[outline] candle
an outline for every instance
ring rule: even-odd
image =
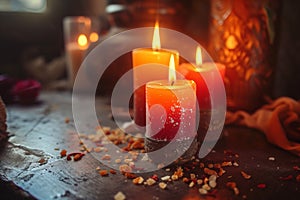
[[[78,37],[76,42],[71,42],[66,44],[66,53],[68,68],[68,72],[71,83],[73,83],[75,79],[77,73],[81,65],[85,55],[85,53],[88,47],[88,41],[86,35],[82,34],[81,33]]]
[[[173,54],[171,57],[169,69],[169,80],[159,80],[148,82],[146,85],[146,137],[156,141],[170,141],[174,139],[179,140],[186,140],[191,139],[195,136],[196,104],[196,86],[194,81],[188,80],[176,80],[175,64]]]
[[[135,91],[134,94],[134,120],[137,125],[141,126],[145,126],[146,122],[145,115],[146,117],[145,98],[145,83],[153,80],[164,79],[164,77],[167,77],[168,69],[167,67],[169,63],[171,55],[174,55],[175,62],[175,66],[178,66],[179,60],[179,54],[176,50],[171,50],[161,49],[159,31],[158,23],[155,24],[153,39],[152,44],[152,48],[144,48],[134,49],[132,53],[133,68],[136,68],[144,64],[154,63],[161,64],[166,66],[166,70],[163,70],[160,68],[155,69],[155,66],[151,69],[146,69],[142,71],[133,70],[133,77]],[[141,87],[137,89],[137,85],[144,85]]]
[[[214,81],[213,80],[217,79],[218,74],[219,72],[221,76],[224,81],[225,71],[225,66],[219,63],[215,63],[211,62],[202,63],[202,58],[201,49],[202,48],[198,47],[196,53],[196,64],[186,63],[181,64],[179,67],[178,72],[182,74],[187,80],[192,80],[196,82],[197,88],[197,99],[199,106],[200,110],[210,110],[211,108],[210,92],[209,91],[205,80],[206,80],[213,83]],[[217,85],[212,85],[212,88],[211,86],[213,92],[217,92],[221,88]]]

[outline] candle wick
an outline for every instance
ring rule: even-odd
[[[175,82],[174,79],[173,81],[172,79],[171,86],[173,86]]]

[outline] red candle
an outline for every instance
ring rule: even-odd
[[[200,47],[198,47],[196,53],[196,64],[186,63],[181,64],[179,67],[178,72],[182,74],[187,80],[191,80],[195,81],[197,89],[197,99],[199,106],[200,110],[209,110],[211,109],[211,105],[210,94],[208,87],[205,80],[206,80],[213,83],[215,79],[217,79],[218,74],[219,72],[221,76],[224,81],[225,71],[225,66],[219,63],[208,62],[206,63],[202,63],[202,58],[201,51]],[[209,88],[213,88],[213,92],[217,92],[221,88],[217,85],[213,85]]]
[[[171,60],[169,70],[169,80],[161,80],[148,82],[146,86],[146,137],[159,141],[171,141],[172,139],[181,140],[189,139],[195,137],[196,123],[196,86],[194,81],[188,80],[176,80],[174,61]],[[171,58],[175,59],[172,55]]]

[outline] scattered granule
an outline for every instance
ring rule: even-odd
[[[217,172],[214,170],[208,168],[204,168],[204,173],[206,173],[208,175],[217,175]]]
[[[128,159],[124,159],[124,163],[128,164],[128,163],[132,162],[132,159],[126,158]]]
[[[207,168],[211,168],[210,169],[214,167],[214,166],[215,165],[211,164],[206,165],[209,167]]]
[[[135,163],[133,162],[129,162],[128,165],[132,168],[136,167],[135,166]]]
[[[198,179],[197,182],[198,185],[200,185],[204,182],[203,181],[202,179]]]
[[[271,161],[275,161],[275,157],[269,157],[268,160]]]
[[[153,174],[151,178],[155,180],[156,181],[160,180],[159,179],[157,175],[155,173],[154,176]]]
[[[234,188],[233,189],[235,195],[239,195],[239,189],[236,187]]]
[[[235,163],[234,161],[233,166],[238,167],[239,165],[236,161]]]
[[[102,151],[103,149],[103,147],[95,147],[94,149],[94,153],[95,151],[97,153]]]
[[[170,171],[170,168],[166,168],[165,171],[168,172]]]
[[[74,161],[78,161],[86,154],[76,152],[75,153],[71,153],[67,155],[67,159],[68,161],[72,160],[72,156]]]
[[[221,164],[217,163],[218,164],[214,164],[214,168],[218,169],[221,168]]]
[[[161,189],[166,189],[167,185],[166,183],[162,182],[161,183],[160,181],[159,186]]]
[[[192,180],[189,185],[190,188],[194,187],[195,184]]]
[[[132,180],[134,184],[139,185],[140,185],[144,182],[144,178],[140,176]]]
[[[262,189],[266,188],[266,184],[262,183],[257,185],[258,188]]]
[[[247,196],[246,195],[242,195],[243,200],[244,199],[247,199]]]
[[[127,172],[125,172],[124,175],[127,179],[135,179],[137,176],[135,174]]]
[[[230,161],[226,161],[221,164],[222,167],[232,166],[232,162]]]
[[[199,191],[200,194],[204,195],[208,193],[207,190],[206,190],[202,188],[200,188]]]
[[[204,184],[207,184],[209,180],[206,176],[203,181]]]
[[[205,164],[204,163],[200,163],[199,167],[202,168],[206,167],[205,166]]]
[[[57,147],[53,149],[56,151],[58,151],[60,149]]]
[[[252,176],[243,171],[241,171],[241,175],[246,179],[250,179],[251,177]]]
[[[112,174],[116,174],[116,171],[112,169],[111,169],[108,171]]]
[[[67,124],[70,122],[70,118],[66,117],[64,121],[65,121],[66,125]]]
[[[146,181],[146,184],[150,186],[156,183],[156,181],[154,179],[150,178],[149,177]]]
[[[106,170],[100,170],[99,173],[101,176],[108,176],[108,171]]]
[[[201,187],[207,191],[211,190],[211,187],[207,184],[205,184]]]
[[[239,189],[237,187],[235,182],[227,182],[226,185],[228,188],[232,189],[235,195],[238,195],[239,193]]]
[[[121,165],[119,167],[119,171],[124,172],[129,172],[129,174],[132,170],[132,168],[126,164]]]
[[[178,167],[176,171],[175,170],[174,175],[177,175],[179,179],[180,178],[183,177],[184,173],[183,174],[183,169],[180,167]]]
[[[67,154],[67,152],[64,148],[63,151],[62,149],[60,153],[61,157],[65,157]]]
[[[73,159],[74,161],[78,161],[82,159],[81,158],[85,155],[80,153],[79,153],[75,155],[74,155]]]
[[[101,168],[102,167],[98,166],[96,168],[97,171],[101,170]]]
[[[218,174],[220,176],[221,176],[227,172],[222,168],[220,168]]]
[[[160,178],[162,179],[160,180],[164,181],[168,181],[170,178],[170,176],[165,176]]]
[[[217,180],[217,176],[215,175],[211,175],[208,180],[211,181],[216,181]]]
[[[192,173],[190,175],[191,180],[192,179],[196,179],[196,175]]]
[[[217,185],[217,184],[215,180],[211,180],[213,181],[209,181],[209,185],[211,188],[215,188]]]
[[[38,161],[40,165],[46,164],[47,162],[48,161],[44,158],[42,158]]]
[[[138,140],[134,142],[133,142],[130,147],[132,149],[144,149],[144,143],[139,140]]]
[[[125,200],[126,198],[126,197],[122,192],[118,192],[115,196],[114,194],[114,200]]]
[[[171,176],[172,181],[173,180],[174,181],[178,180],[178,176],[174,174]]]
[[[157,165],[157,169],[160,169],[164,167],[164,165],[165,164],[161,163]]]
[[[186,183],[189,182],[189,179],[185,177],[181,180]]]
[[[116,159],[115,162],[116,163],[118,164],[121,163],[121,159]]]
[[[296,181],[299,182],[300,182],[300,174],[296,176]]]

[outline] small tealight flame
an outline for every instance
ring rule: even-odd
[[[198,46],[196,50],[196,65],[198,66],[202,65],[202,61],[203,63],[202,58],[202,51],[200,47]]]
[[[91,42],[97,42],[99,38],[99,35],[95,32],[93,32],[91,33],[89,38]]]
[[[168,76],[170,84],[173,85],[176,80],[176,75],[175,64],[174,55],[172,54],[170,58],[169,67],[169,78]]]
[[[77,41],[79,46],[83,47],[87,45],[88,41],[86,35],[82,34],[80,34]]]
[[[159,30],[159,23],[157,22],[156,21],[155,25],[153,37],[152,44],[152,49],[157,50],[161,49],[160,37]]]

